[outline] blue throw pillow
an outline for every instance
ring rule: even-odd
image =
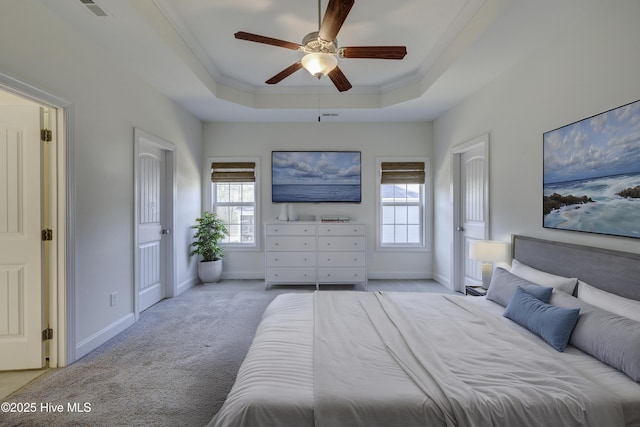
[[[504,311],[504,316],[514,321],[542,338],[557,351],[563,352],[567,345],[572,332],[577,322],[580,310],[579,308],[563,308],[544,303],[521,288],[517,287],[511,300]]]

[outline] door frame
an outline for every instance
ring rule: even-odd
[[[464,293],[464,287],[462,269],[464,253],[464,247],[462,239],[463,234],[459,228],[462,222],[461,205],[462,205],[461,194],[462,183],[461,180],[461,159],[463,154],[473,149],[479,148],[483,149],[485,158],[484,179],[484,191],[485,195],[483,211],[486,224],[484,239],[486,240],[490,235],[490,218],[489,214],[490,210],[489,175],[490,170],[489,153],[489,133],[486,133],[472,139],[452,147],[451,152],[451,159],[453,202],[452,247],[451,260],[452,269],[451,273],[453,290]]]
[[[176,163],[177,157],[175,151],[175,145],[150,133],[138,128],[134,128],[134,216],[133,220],[134,250],[134,314],[137,322],[140,315],[140,303],[139,298],[141,262],[138,252],[138,237],[137,224],[139,212],[139,197],[138,193],[139,179],[139,165],[138,158],[140,150],[140,144],[144,143],[156,146],[165,152],[165,181],[166,179],[163,210],[166,220],[166,226],[170,231],[166,239],[166,259],[170,262],[166,262],[166,281],[164,293],[169,298],[175,297],[178,293],[177,286],[177,273],[175,251],[175,235],[176,215],[175,211],[177,196]]]
[[[56,111],[56,121],[52,125],[55,163],[53,175],[55,180],[48,193],[53,205],[51,219],[55,228],[54,243],[51,247],[51,259],[55,260],[50,267],[48,322],[50,328],[54,330],[53,337],[48,347],[49,368],[64,367],[76,360],[75,323],[75,245],[74,241],[75,227],[75,211],[74,122],[74,107],[71,102],[0,72],[0,89]]]

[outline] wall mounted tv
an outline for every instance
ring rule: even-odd
[[[361,153],[357,151],[272,151],[272,203],[319,203],[324,202],[347,203],[361,203]]]

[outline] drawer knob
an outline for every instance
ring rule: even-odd
[[[309,231],[305,228],[304,231],[305,232]]]
[[[357,246],[359,244],[356,242],[354,242],[354,246]]]
[[[279,274],[277,273],[274,274],[275,277],[279,277]]]
[[[307,258],[305,258],[304,260],[306,263],[307,259]]]
[[[278,246],[280,244],[276,242],[275,245],[276,246]]]
[[[275,258],[274,261],[277,262],[280,260],[277,258]]]

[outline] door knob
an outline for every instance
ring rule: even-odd
[[[162,229],[161,232],[162,235],[167,235],[171,234],[171,230],[167,229]]]
[[[459,226],[459,227],[456,228],[456,230],[460,232],[464,231],[464,227]]]

